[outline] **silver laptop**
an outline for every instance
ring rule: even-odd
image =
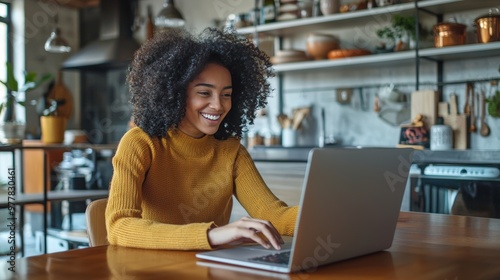
[[[310,271],[319,266],[388,249],[392,244],[411,162],[412,149],[386,148],[349,148],[345,149],[327,148],[316,148],[311,150],[309,156],[294,237],[283,245],[281,250],[266,249],[258,245],[246,245],[195,254],[197,258],[284,273],[306,270]]]

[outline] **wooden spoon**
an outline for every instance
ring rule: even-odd
[[[470,124],[469,131],[472,132],[476,132],[477,130],[476,124],[476,120],[475,113],[476,115],[475,108],[475,97],[476,95],[473,88],[472,87],[471,95],[470,114]]]
[[[469,81],[466,86],[466,93],[464,109],[464,114],[466,115],[470,115],[471,111],[469,102],[470,96],[469,94],[472,89],[472,85]]]
[[[486,111],[485,104],[485,93],[486,92],[482,91],[480,97],[481,112],[480,119],[480,126],[481,124],[480,131],[480,135],[484,137],[488,136],[490,133],[490,129],[488,125],[486,124],[485,119],[485,114],[486,116],[485,109]]]

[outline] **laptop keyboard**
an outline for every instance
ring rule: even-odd
[[[282,251],[284,252],[275,253],[259,257],[251,258],[248,260],[264,263],[270,263],[288,265],[290,258],[290,252],[292,251]]]

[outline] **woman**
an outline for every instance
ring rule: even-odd
[[[281,235],[293,235],[298,207],[289,207],[272,194],[259,174],[250,156],[240,141],[247,124],[252,124],[257,110],[265,106],[271,89],[267,79],[273,75],[269,58],[249,41],[235,35],[212,29],[207,29],[196,37],[184,31],[170,31],[157,34],[138,50],[130,67],[127,79],[129,84],[135,127],[128,131],[121,140],[113,160],[114,173],[112,178],[106,216],[109,244],[143,248],[188,250],[195,249],[212,249],[220,245],[251,241],[256,242],[267,248],[280,249]],[[253,218],[246,217],[229,224],[233,194]]]

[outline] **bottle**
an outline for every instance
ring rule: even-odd
[[[153,17],[152,6],[150,5],[148,5],[147,9],[147,13],[146,32],[146,39],[148,40],[152,38],[153,38],[154,32],[154,24]]]
[[[260,15],[260,24],[265,24],[269,23],[274,22],[276,21],[277,13],[276,5],[274,0],[263,0],[263,5],[261,6]]]

